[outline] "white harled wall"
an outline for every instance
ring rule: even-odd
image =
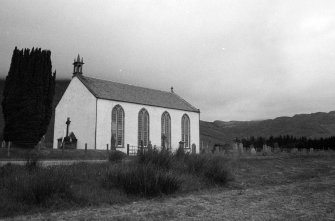
[[[106,144],[110,147],[111,137],[111,111],[115,105],[121,105],[125,113],[125,148],[116,148],[119,150],[125,152],[127,151],[126,146],[128,144],[137,146],[138,126],[138,114],[141,109],[144,108],[148,111],[150,122],[150,133],[149,138],[153,146],[154,145],[161,146],[161,116],[164,111],[166,111],[170,114],[171,120],[171,139],[172,149],[175,150],[178,148],[179,142],[181,139],[181,121],[183,114],[187,114],[190,119],[190,123],[191,145],[196,143],[196,152],[199,153],[199,127],[200,113],[158,107],[122,102],[98,99],[97,104],[97,135],[96,140],[97,144],[96,149],[106,149]]]
[[[57,148],[57,139],[61,137],[65,136],[66,130],[66,125],[65,123],[68,117],[69,117],[71,121],[69,129],[69,133],[73,131],[78,140],[77,145],[77,149],[85,149],[85,143],[87,143],[89,149],[95,149],[95,130],[96,108],[96,98],[92,94],[82,83],[76,76],[71,81],[63,96],[57,106],[55,112],[54,139],[53,144],[53,148]]]

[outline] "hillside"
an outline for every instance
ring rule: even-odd
[[[232,121],[226,122],[217,120],[213,122],[200,121],[200,137],[204,145],[212,145],[216,143],[230,143],[233,139],[237,137],[239,138],[251,136],[272,136],[288,134],[299,137],[299,136],[314,137],[327,137],[335,135],[335,111],[327,113],[320,112],[309,114],[299,114],[292,117],[280,117],[273,119],[258,121]],[[54,108],[58,103],[67,87],[69,83],[69,80],[58,80],[56,83],[56,91],[53,104]],[[53,138],[54,112],[46,136],[46,140],[51,143]],[[1,105],[0,108],[0,138],[3,130],[4,123]],[[2,99],[2,93],[4,86],[4,80],[0,78],[0,103]]]
[[[304,136],[312,138],[335,136],[335,110],[328,113],[320,112],[309,114],[298,114],[291,117],[280,117],[273,119],[258,121],[232,121],[226,122],[217,120],[213,122],[201,122],[201,135],[205,140],[211,139],[216,142],[224,143],[232,140],[236,137],[240,138],[252,136],[261,136],[265,137],[290,134],[297,137]]]

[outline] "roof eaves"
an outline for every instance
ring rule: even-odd
[[[120,102],[129,103],[145,105],[155,107],[168,108],[166,109],[180,110],[184,111],[200,113],[200,110],[195,108],[194,110],[188,110],[179,108],[165,107],[167,106],[157,105],[153,105],[144,103],[128,101],[114,99],[104,98],[106,97],[95,96],[99,99],[104,100],[116,101]]]
[[[199,112],[200,114],[200,109],[195,108],[195,107],[188,102],[180,96],[174,92],[175,95],[180,99],[187,105],[193,109],[194,109],[194,112]]]

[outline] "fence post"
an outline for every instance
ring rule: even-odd
[[[9,141],[8,144],[8,151],[7,156],[10,157],[10,151],[11,141]]]
[[[106,146],[107,152],[109,150],[108,145],[107,143]]]
[[[61,155],[63,160],[64,147],[64,142],[62,142],[62,154]]]
[[[127,154],[129,157],[129,144],[127,144]]]
[[[85,155],[87,152],[87,143],[85,143]]]

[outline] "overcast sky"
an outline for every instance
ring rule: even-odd
[[[173,86],[175,92],[201,110],[201,119],[209,121],[217,120],[243,120],[266,119],[281,116],[291,116],[298,113],[306,113],[335,110],[335,1],[311,0],[249,0],[150,0],[146,1],[138,0],[129,1],[123,0],[89,1],[59,0],[55,1],[37,0],[1,0],[0,15],[0,77],[4,78],[8,73],[12,52],[15,46],[22,48],[40,47],[51,50],[53,69],[57,69],[57,77],[70,79],[72,75],[72,62],[79,52],[84,59],[83,75],[167,91]]]

